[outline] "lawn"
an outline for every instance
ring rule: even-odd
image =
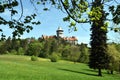
[[[106,73],[106,71],[103,71],[103,77],[99,77],[95,74],[97,74],[97,72],[91,69],[89,69],[89,68],[86,64],[78,63],[74,64],[73,62],[65,61],[54,62],[50,62],[50,60],[48,59],[39,58],[39,60],[37,61],[31,61],[29,56],[24,56],[8,55],[0,55],[0,80],[119,80],[120,78],[120,74],[116,74],[112,75]]]

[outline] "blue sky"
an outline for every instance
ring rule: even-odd
[[[48,35],[56,35],[56,31],[59,26],[62,27],[63,31],[64,29],[64,36],[76,36],[78,39],[79,43],[83,43],[81,42],[89,44],[90,40],[90,33],[91,35],[90,28],[90,24],[79,24],[77,25],[78,29],[79,30],[74,32],[73,30],[70,34],[68,30],[69,29],[68,25],[70,25],[66,22],[62,22],[64,21],[62,20],[64,16],[65,18],[66,14],[61,11],[56,9],[52,7],[49,11],[43,11],[41,10],[43,6],[38,6],[36,7],[40,10],[38,12],[39,14],[36,19],[36,20],[40,20],[41,24],[37,26],[33,26],[33,30],[29,33],[23,33],[25,34],[20,37],[22,38],[35,37],[36,39],[40,37],[41,37],[42,34],[50,36]],[[34,9],[32,5],[33,4],[28,3],[28,1],[26,0],[22,0],[24,1],[23,3],[24,7],[23,5],[24,9],[24,15],[28,15],[36,11]],[[11,36],[12,35],[11,32],[13,30],[11,30],[6,26],[1,25],[0,27],[4,27],[2,28],[4,29],[4,33],[8,36]],[[117,34],[113,32],[109,32],[108,37],[109,39],[114,40],[114,37],[112,37],[116,35]],[[7,18],[10,17],[9,14],[9,13],[7,10],[6,13],[5,13],[1,15]],[[19,11],[19,14],[16,16],[19,16],[19,15],[21,11]],[[19,7],[16,8],[19,9],[20,9],[20,5]],[[15,17],[17,18],[19,17]]]

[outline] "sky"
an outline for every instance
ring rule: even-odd
[[[48,11],[44,11],[42,10],[43,6],[35,6],[39,9],[37,13],[38,13],[38,17],[37,15],[36,20],[40,20],[41,24],[36,26],[33,26],[33,30],[31,31],[29,32],[31,33],[23,33],[25,34],[20,37],[22,38],[26,38],[35,37],[36,39],[40,37],[42,36],[40,35],[48,35],[48,36],[52,35],[56,35],[56,29],[57,31],[58,27],[62,27],[62,28],[64,31],[64,36],[70,37],[71,36],[76,36],[78,38],[78,42],[81,43],[85,43],[89,44],[90,42],[90,36],[91,32],[90,31],[90,27],[91,25],[89,23],[85,24],[77,24],[78,31],[74,31],[70,32],[68,31],[69,29],[68,25],[70,24],[68,23],[63,21],[63,17],[64,17],[67,15],[60,10],[53,8],[55,7],[50,7],[52,8]],[[34,6],[27,1],[28,0],[23,0],[24,13],[22,14],[26,15],[30,15],[31,13],[36,12],[33,7]],[[6,34],[6,36],[12,36],[12,30],[11,30],[6,26],[3,27],[3,25],[0,25],[0,29],[2,27],[4,31],[4,34]],[[108,33],[108,37],[111,41],[114,40],[114,37],[112,37],[116,35],[116,33],[114,33],[113,31]],[[10,16],[8,11],[7,11],[3,14],[1,15],[5,17],[8,19]],[[19,11],[19,14],[14,18],[19,18],[21,11]],[[20,6],[15,9],[17,9],[21,10],[20,9]]]

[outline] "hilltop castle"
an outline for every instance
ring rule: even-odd
[[[78,44],[78,40],[75,36],[67,37],[63,36],[64,32],[64,31],[61,27],[58,27],[57,31],[56,29],[56,35],[50,36],[42,35],[42,37],[41,38],[45,40],[48,39],[53,38],[57,38],[57,39],[61,38],[67,42],[68,42],[74,45]]]

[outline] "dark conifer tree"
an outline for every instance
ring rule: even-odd
[[[104,21],[106,17],[103,9],[103,4],[102,6],[101,0],[95,0],[94,4],[93,2],[93,7],[96,8],[98,7],[98,9],[101,8],[99,9],[101,10],[97,10],[102,13],[100,19],[93,21],[91,28],[92,33],[91,36],[91,49],[90,60],[89,64],[90,68],[98,69],[99,72],[98,73],[99,76],[102,76],[101,69],[104,69],[106,67],[106,63],[108,63],[107,50],[107,42],[106,44],[107,38],[107,34],[106,36],[107,30],[103,29],[102,30],[102,26],[104,26]]]

